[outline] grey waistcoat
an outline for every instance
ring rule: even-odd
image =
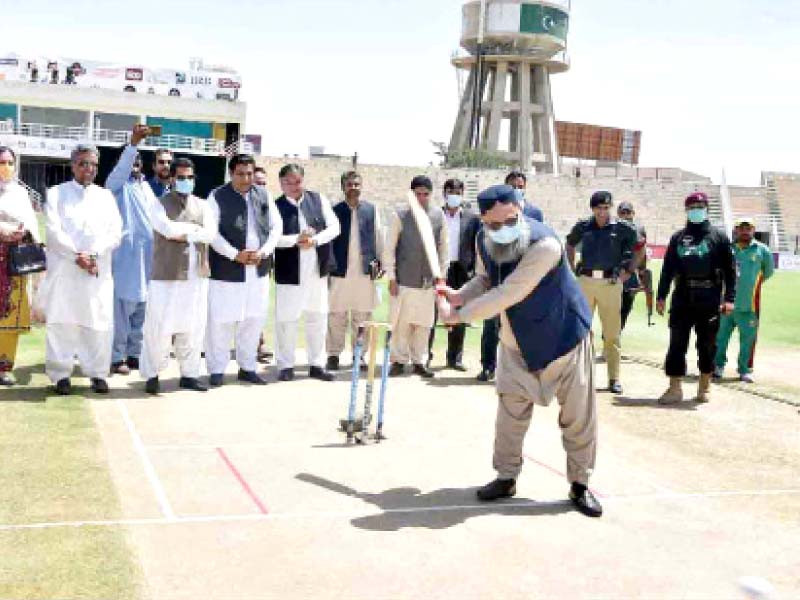
[[[434,278],[427,260],[422,240],[415,220],[410,208],[405,207],[399,209],[397,213],[400,218],[402,225],[400,234],[396,248],[396,274],[399,285],[406,287],[420,289],[432,287]],[[438,259],[438,245],[443,234],[444,222],[444,216],[442,210],[437,207],[430,206],[427,211],[433,229],[434,239],[437,245],[437,261]]]

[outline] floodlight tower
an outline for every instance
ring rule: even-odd
[[[481,148],[506,155],[526,170],[533,168],[540,172],[557,173],[559,164],[555,134],[555,124],[550,81],[550,74],[568,71],[567,41],[571,0],[473,0],[463,5],[461,46],[469,54],[455,57],[451,60],[455,68],[469,71],[450,145],[451,151]]]

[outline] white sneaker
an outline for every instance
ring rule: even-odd
[[[740,381],[744,383],[752,384],[755,383],[752,374],[743,374],[741,375],[740,376]]]
[[[715,367],[713,373],[713,378],[716,379],[720,379],[723,377],[724,373],[724,367],[716,366]]]

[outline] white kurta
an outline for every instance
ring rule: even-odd
[[[187,235],[189,266],[187,280],[165,281],[152,280],[149,285],[148,300],[144,330],[144,341],[140,371],[145,380],[155,376],[166,366],[173,334],[175,336],[176,356],[179,360],[182,376],[196,378],[199,374],[201,352],[205,334],[208,302],[208,278],[200,275],[198,269],[197,253],[194,247],[196,243],[211,244],[217,236],[217,223],[208,204],[203,200],[195,199],[203,208],[203,227],[190,223],[173,222],[168,218],[161,202],[157,201],[151,206],[150,217],[154,230],[166,238],[174,238]]]
[[[19,184],[13,181],[5,184],[0,182],[0,229],[5,233],[13,233],[21,223],[25,230],[31,233],[35,242],[40,242],[38,225],[28,192]]]
[[[73,181],[49,188],[46,201],[48,270],[39,291],[37,306],[43,308],[48,324],[63,324],[79,326],[98,331],[111,331],[113,327],[113,301],[112,250],[121,242],[122,223],[114,197],[108,190],[95,185],[84,187]],[[98,276],[90,275],[75,264],[76,256],[79,251],[97,255]]]
[[[330,277],[329,302],[329,309],[331,313],[340,313],[350,311],[368,313],[373,312],[380,302],[377,285],[369,276],[363,272],[363,264],[361,252],[359,223],[355,209],[351,209],[351,224],[348,251],[348,263],[345,277]],[[383,250],[383,238],[378,209],[375,213],[375,244],[377,256],[381,257]]]
[[[328,284],[327,277],[320,277],[316,246],[309,249],[300,249],[299,285],[277,284],[276,289],[276,322],[296,322],[304,312],[327,314],[329,309],[328,300]],[[326,228],[313,236],[317,247],[332,242],[340,233],[340,224],[327,198],[321,196],[321,202]],[[290,248],[297,245],[299,234],[281,235],[278,248]],[[298,211],[299,224],[301,231],[307,229],[308,225],[302,211]],[[292,205],[299,206],[297,201],[287,198]]]
[[[245,283],[211,280],[209,284],[209,317],[211,321],[219,323],[233,323],[268,315],[270,282],[269,277],[259,277],[255,266],[247,265],[245,269]],[[278,243],[283,228],[282,219],[273,200],[269,199],[270,230],[267,241],[259,248],[259,240],[256,228],[256,218],[252,202],[249,195],[245,198],[248,211],[248,225],[245,250],[258,250],[263,259],[269,257]],[[236,257],[239,251],[232,246],[221,235],[217,235],[212,245],[215,251],[233,261]],[[213,193],[207,199],[215,222],[218,227],[220,211]]]
[[[167,239],[187,235],[189,263],[188,279],[177,281],[151,281],[148,294],[149,302],[146,321],[153,322],[158,331],[172,333],[183,333],[192,331],[200,327],[204,330],[207,311],[208,297],[208,279],[198,275],[197,253],[194,247],[195,243],[211,244],[217,237],[217,223],[208,203],[201,199],[195,199],[203,207],[203,227],[190,223],[173,222],[167,216],[162,204],[159,200],[154,203],[150,213],[153,229]]]

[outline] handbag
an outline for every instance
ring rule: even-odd
[[[46,256],[44,245],[31,242],[27,243],[22,243],[9,247],[8,256],[8,263],[7,267],[9,276],[21,276],[46,271]]]

